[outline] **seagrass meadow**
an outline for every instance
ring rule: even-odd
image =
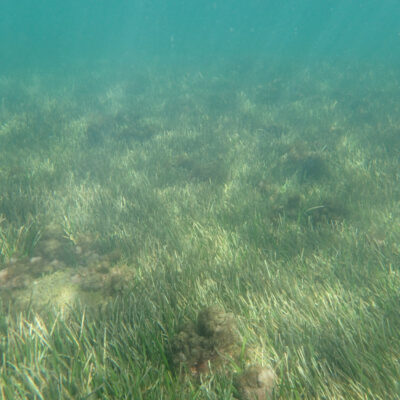
[[[234,378],[250,365],[266,365],[274,370],[277,378],[271,399],[400,399],[400,153],[399,69],[365,63],[346,71],[323,61],[313,67],[272,61],[268,68],[253,61],[238,61],[208,68],[174,69],[155,63],[148,67],[110,67],[106,64],[80,74],[12,73],[0,75],[0,375],[0,399],[240,399]],[[185,323],[192,322],[203,308],[215,305],[234,315],[243,346],[238,357],[212,366],[202,373],[174,365],[171,344]]]

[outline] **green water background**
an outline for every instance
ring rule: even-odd
[[[334,1],[306,0],[300,1],[242,0],[218,1],[168,1],[80,0],[62,1],[2,0],[0,7],[0,72],[21,71],[63,71],[78,67],[82,72],[95,67],[96,63],[101,62],[123,65],[147,65],[155,63],[173,68],[218,66],[222,60],[249,61],[247,68],[251,73],[251,62],[263,62],[267,68],[273,59],[279,66],[290,62],[301,65],[307,64],[311,65],[322,60],[337,64],[338,70],[348,68],[350,63],[363,62],[394,65],[400,61],[400,3],[394,0],[350,0]]]

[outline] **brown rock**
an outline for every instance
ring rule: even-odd
[[[211,306],[200,311],[197,319],[197,323],[187,323],[172,341],[172,358],[176,367],[185,366],[195,375],[207,372],[210,362],[215,367],[227,362],[231,357],[236,358],[240,353],[242,346],[242,339],[237,329],[236,322],[233,314],[225,312],[223,308],[216,306]]]
[[[259,366],[250,367],[237,377],[235,383],[239,396],[239,400],[265,400],[272,399],[272,394],[277,378],[275,372],[271,368]]]

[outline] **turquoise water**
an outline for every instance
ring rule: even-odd
[[[218,61],[248,59],[268,63],[273,58],[275,62],[289,58],[300,63],[311,63],[323,59],[333,62],[344,62],[343,67],[350,61],[362,61],[394,64],[400,61],[400,3],[395,0],[336,0],[274,1],[268,0],[192,1],[106,1],[72,0],[68,1],[22,0],[2,0],[0,7],[0,71],[32,70],[68,68],[78,64],[80,68],[92,68],[94,62],[148,63],[155,62],[172,66],[218,64]]]

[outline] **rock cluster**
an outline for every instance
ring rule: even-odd
[[[8,292],[26,288],[32,280],[56,271],[65,267],[66,263],[72,263],[75,257],[74,250],[74,246],[69,240],[65,238],[61,229],[50,224],[43,232],[32,257],[22,256],[13,257],[4,267],[0,272],[0,287],[3,291]]]
[[[74,241],[68,239],[60,226],[51,224],[44,228],[33,253],[32,257],[22,256],[13,257],[0,271],[0,288],[4,296],[12,298],[18,290],[26,289],[36,279],[70,267],[72,283],[78,284],[81,290],[88,291],[104,290],[105,294],[113,294],[122,290],[126,283],[125,271],[115,266],[121,255],[117,252],[101,256],[92,249],[93,240],[89,237],[83,236]]]
[[[187,323],[173,340],[171,348],[172,352],[172,359],[175,366],[187,368],[195,375],[200,373],[204,373],[208,371],[209,365],[218,366],[226,359],[234,358],[240,355],[242,340],[237,328],[234,316],[230,313],[226,313],[222,307],[216,306],[212,306],[204,309],[199,313],[196,323]]]
[[[187,323],[171,342],[171,357],[175,368],[182,372],[189,371],[192,376],[210,373],[210,366],[214,370],[223,365],[228,365],[231,360],[238,361],[244,348],[243,340],[238,330],[235,318],[232,313],[227,313],[221,306],[210,306],[200,311],[195,323]],[[235,376],[234,382],[238,398],[242,400],[267,400],[272,399],[273,392],[277,378],[275,372],[270,368],[257,365],[253,365],[245,369],[242,373]]]

